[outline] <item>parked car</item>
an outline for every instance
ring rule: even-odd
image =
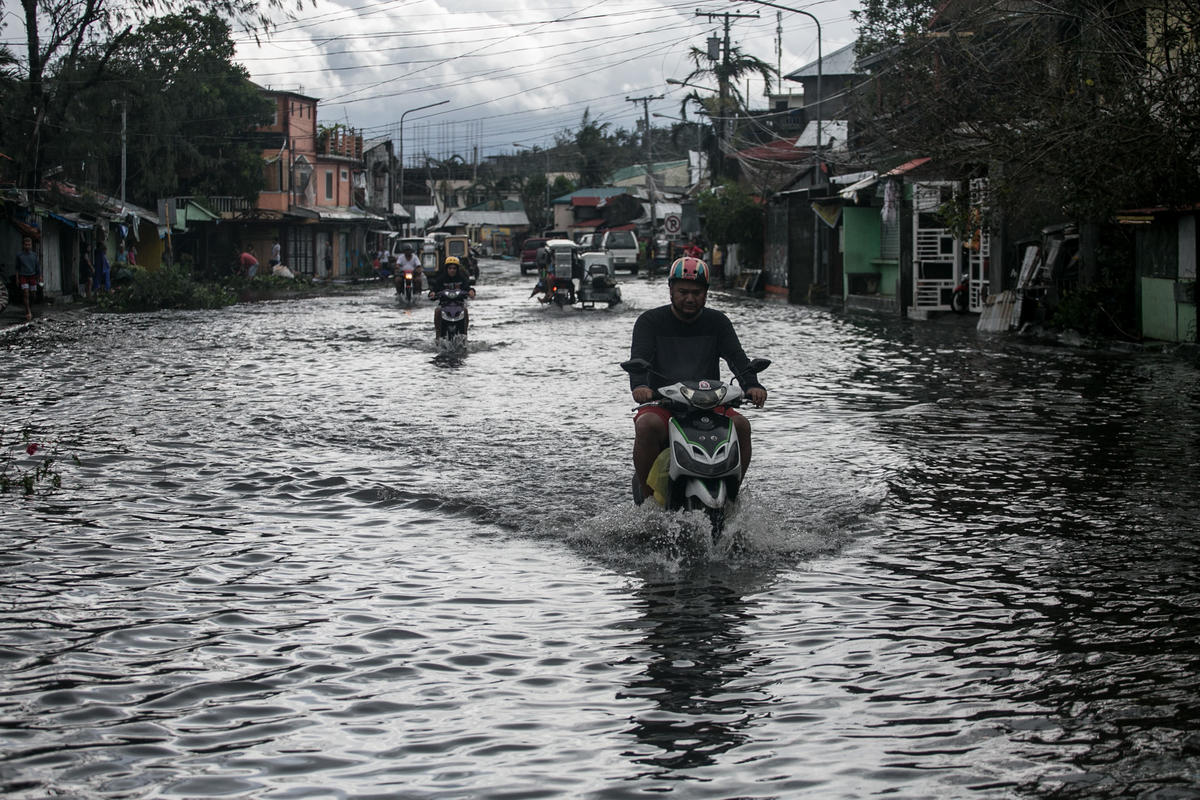
[[[626,230],[605,231],[599,249],[609,253],[613,256],[613,266],[618,269],[628,269],[633,274],[637,274],[638,268],[639,247],[637,237],[632,231]]]
[[[532,237],[525,240],[522,246],[520,261],[520,271],[522,275],[527,275],[530,271],[537,272],[538,268],[537,259],[538,251],[545,245],[548,240],[542,237]]]
[[[602,235],[594,233],[577,234],[577,241],[583,250],[588,251],[600,251]]]

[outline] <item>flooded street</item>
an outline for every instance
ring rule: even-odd
[[[732,528],[742,549],[711,548],[702,517],[636,508],[629,498],[632,401],[621,369],[637,313],[666,301],[666,283],[622,276],[623,306],[585,311],[540,308],[514,262],[484,261],[466,352],[438,352],[432,337],[432,304],[402,309],[389,289],[212,311],[52,317],[1,335],[5,443],[24,425],[61,452],[62,489],[43,498],[0,497],[0,792],[9,798],[631,798],[670,794],[682,798],[1176,798],[1200,796],[1200,524],[1200,370],[1167,356],[1074,350],[983,337],[967,326],[859,318],[713,292],[708,303],[731,316],[749,355],[770,358],[767,407],[745,412],[754,426],[754,460]]]

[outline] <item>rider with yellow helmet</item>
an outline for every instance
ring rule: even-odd
[[[455,256],[447,256],[438,272],[430,280],[430,290],[427,297],[435,300],[442,291],[463,290],[467,292],[468,297],[475,298],[475,291],[471,284],[470,274],[462,266],[459,258]],[[441,331],[441,318],[439,309],[435,307],[434,312],[435,331],[440,337]]]

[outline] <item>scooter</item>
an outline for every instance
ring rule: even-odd
[[[953,290],[951,298],[951,309],[956,313],[962,314],[968,310],[970,302],[969,291],[969,274],[964,272]]]
[[[437,333],[437,338],[449,340],[455,337],[460,337],[465,340],[467,333],[467,318],[466,301],[468,294],[467,290],[457,289],[440,291],[437,296],[438,308],[437,312],[441,321],[440,329]]]
[[[740,386],[716,380],[678,381],[656,389],[659,398],[650,402],[668,407],[672,415],[668,431],[668,445],[659,458],[666,460],[666,481],[663,504],[667,510],[704,510],[711,521],[714,542],[720,539],[723,532],[727,509],[737,500],[742,477],[739,443],[733,420],[714,411],[717,406],[735,407],[741,404],[744,394]],[[633,359],[620,365],[631,374],[645,374],[651,371],[651,365],[643,359]],[[739,376],[756,374],[770,366],[770,360],[758,358],[751,361]],[[639,504],[644,501],[638,479],[632,480],[634,501]]]

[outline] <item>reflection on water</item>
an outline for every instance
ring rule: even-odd
[[[639,644],[646,650],[643,671],[617,697],[646,698],[654,707],[636,715],[631,733],[642,747],[626,755],[646,769],[633,777],[669,777],[676,773],[719,763],[721,756],[747,740],[756,707],[768,705],[761,686],[753,686],[759,661],[753,648],[739,636],[740,625],[752,610],[748,601],[718,582],[649,583],[637,591],[635,606],[644,616],[645,633]]]
[[[715,293],[711,302],[732,316],[750,353],[771,358],[768,407],[751,411],[756,457],[728,538],[714,547],[702,515],[668,515],[628,500],[632,402],[620,367],[637,313],[665,301],[666,285],[652,278],[623,281],[620,307],[546,313],[510,262],[486,263],[466,348],[447,352],[433,342],[430,304],[400,309],[390,289],[216,311],[49,318],[8,335],[0,394],[9,430],[26,425],[81,461],[62,465],[64,489],[47,498],[0,500],[0,789],[11,798],[306,797],[690,797],[1183,797],[1200,795],[1197,691],[1200,380],[1192,365],[1158,355],[1077,351],[978,336],[968,326],[857,318]]]

